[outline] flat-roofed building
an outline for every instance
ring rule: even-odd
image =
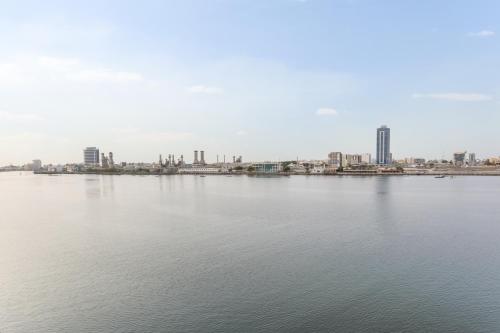
[[[476,164],[476,154],[474,153],[469,153],[469,155],[468,162],[469,166],[475,166]]]
[[[346,154],[343,156],[343,160],[342,164],[344,167],[349,166],[358,165],[362,164],[362,155],[356,154]]]
[[[466,152],[456,152],[458,153],[454,153],[453,157],[453,161],[455,166],[462,166],[465,164],[465,160]]]
[[[371,162],[371,154],[367,153],[361,155],[361,163],[364,164],[371,164],[372,160]]]
[[[332,152],[328,154],[328,164],[330,167],[334,167],[337,168],[342,167],[342,159],[343,157],[341,152]]]
[[[32,166],[32,170],[35,171],[40,171],[41,167],[42,169],[42,164],[41,160],[37,159],[35,160],[33,160]]]
[[[84,164],[87,165],[91,166],[95,166],[99,165],[100,161],[99,156],[99,149],[95,147],[88,147],[84,149]]]
[[[282,170],[281,165],[281,163],[277,162],[263,162],[261,163],[255,163],[253,164],[256,173],[278,173]]]
[[[388,165],[392,163],[392,156],[390,150],[390,129],[386,125],[382,125],[381,127],[377,129],[377,146],[376,163],[379,165]]]

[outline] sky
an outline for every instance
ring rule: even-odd
[[[325,159],[330,151],[375,154],[376,128],[383,124],[391,128],[391,149],[395,159],[407,157],[450,158],[455,151],[475,152],[478,158],[500,156],[500,2],[477,0],[303,0],[55,1],[0,1],[0,165],[29,163],[34,158],[47,163],[82,162],[84,147],[96,146],[105,152],[114,151],[115,161],[156,161],[159,154],[184,155],[186,161],[192,161],[193,150],[205,150],[207,162],[213,162],[218,156],[242,155],[244,160]]]

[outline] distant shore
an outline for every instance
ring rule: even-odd
[[[141,172],[120,171],[107,172],[105,171],[79,172],[61,172],[35,171],[34,174],[45,175],[113,175],[117,176],[124,175],[151,176],[189,175],[208,176],[239,176],[243,175],[250,176],[500,176],[500,169],[495,170],[485,170],[481,171],[475,170],[471,171],[461,170],[428,170],[417,172],[359,172],[355,171],[327,173],[295,173],[291,172],[271,173],[243,172],[230,172],[208,173],[167,173],[139,171]]]

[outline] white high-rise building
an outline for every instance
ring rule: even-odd
[[[87,165],[95,166],[99,165],[99,149],[95,147],[86,147],[88,148],[84,149],[84,164]]]

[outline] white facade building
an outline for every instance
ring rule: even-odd
[[[89,166],[98,166],[99,164],[99,151],[100,150],[95,147],[87,147],[84,151],[84,164]]]

